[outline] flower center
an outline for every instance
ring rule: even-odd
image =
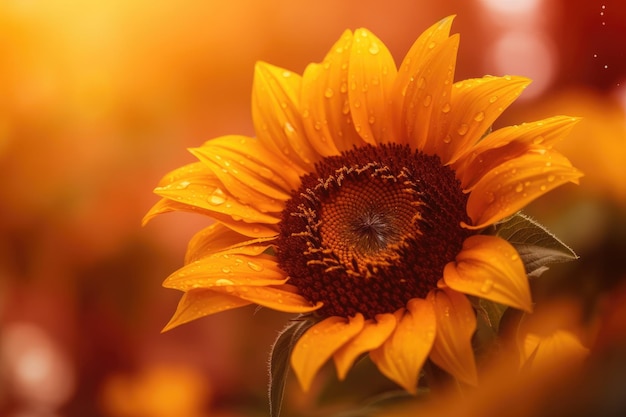
[[[445,264],[453,260],[470,232],[460,226],[461,221],[469,222],[466,212],[467,195],[463,193],[453,171],[442,165],[437,156],[429,156],[401,145],[384,144],[376,146],[364,146],[323,159],[316,166],[316,172],[303,176],[300,188],[293,193],[283,212],[277,244],[278,263],[303,296],[314,303],[321,301],[325,305],[317,313],[326,316],[351,316],[359,312],[369,319],[380,313],[392,313],[415,297],[424,298],[442,276]]]

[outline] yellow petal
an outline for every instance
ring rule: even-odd
[[[401,63],[396,79],[394,87],[394,95],[397,97],[403,97],[410,81],[414,74],[423,72],[423,67],[428,63],[428,58],[444,40],[448,39],[454,16],[449,16],[436,23],[423,32],[413,44]],[[394,102],[394,113],[399,117],[401,113],[401,109],[403,102],[401,100]],[[400,126],[400,120],[398,119],[396,124]]]
[[[528,78],[511,76],[499,77],[488,76],[478,79],[469,79],[455,83],[451,93],[450,109],[444,131],[439,135],[440,143],[437,154],[441,157],[443,163],[453,163],[464,154],[470,151],[472,146],[480,139],[500,115],[522,92],[530,82]]]
[[[385,342],[395,328],[396,324],[395,316],[391,314],[379,314],[372,320],[366,320],[362,331],[350,341],[337,350],[333,356],[339,380],[343,380],[359,355],[377,348]]]
[[[394,140],[389,109],[393,86],[397,71],[393,57],[385,45],[373,34],[365,29],[358,29],[354,35],[348,71],[348,95],[354,128],[365,142],[372,144]]]
[[[238,286],[260,286],[285,284],[286,280],[284,272],[278,267],[275,257],[248,253],[262,252],[266,246],[256,247],[252,245],[241,248],[233,249],[226,252],[218,252],[204,257],[188,264],[178,270],[165,279],[163,286],[183,291],[200,288],[207,288]]]
[[[158,187],[165,187],[173,183],[179,182],[183,180],[192,181],[196,178],[202,178],[208,176],[213,176],[212,172],[206,165],[201,162],[194,162],[178,168],[166,174],[158,183]]]
[[[219,148],[206,144],[201,147],[189,149],[191,153],[199,159],[214,172],[213,179],[205,178],[203,183],[197,180],[189,184],[187,188],[192,187],[195,194],[208,198],[208,202],[215,206],[222,206],[225,202],[221,200],[222,195],[215,196],[210,188],[202,194],[198,187],[216,185],[223,194],[228,193],[238,201],[240,205],[253,207],[262,213],[271,212],[281,212],[284,207],[284,202],[290,197],[289,193],[283,191],[281,185],[268,181],[264,181],[260,171],[251,171],[243,167],[226,153],[222,155]],[[272,159],[268,163],[278,163],[277,159]],[[237,137],[231,137],[234,141]]]
[[[474,146],[469,154],[465,155],[453,166],[457,175],[461,180],[463,188],[471,191],[478,180],[498,165],[523,155],[531,150],[550,149],[555,142],[565,137],[580,119],[574,117],[556,116],[550,118],[530,123],[505,127],[492,132]]]
[[[300,105],[299,100],[302,80],[299,75],[260,61],[256,66],[253,84],[252,103],[252,115],[256,133],[262,142],[272,147],[275,153],[282,156],[285,164],[291,161],[304,172],[311,171],[318,156],[314,149],[307,141],[300,114]]]
[[[210,315],[227,310],[236,308],[251,304],[252,302],[221,293],[203,289],[189,291],[183,295],[178,305],[176,312],[164,328],[163,331],[167,331],[180,325],[204,316]]]
[[[524,266],[515,248],[505,240],[495,236],[479,235],[474,235],[465,240],[463,248],[456,258],[455,262],[448,263],[444,269],[444,282],[453,290],[483,298],[530,312],[532,308],[530,289]]]
[[[201,162],[195,162],[178,168],[168,173],[160,180],[156,189],[172,187],[173,184],[178,184],[176,187],[182,188],[197,179],[202,181],[207,177],[214,177],[213,173],[206,165]],[[144,225],[157,215],[172,211],[177,211],[200,212],[207,215],[209,212],[198,207],[181,203],[172,205],[168,204],[167,199],[163,199],[156,204],[143,218],[142,223]]]
[[[213,290],[234,296],[277,311],[292,313],[306,313],[314,311],[321,307],[322,303],[318,303],[314,305],[297,293],[292,291],[292,287],[287,285],[273,286],[258,286],[252,285],[229,285],[213,287]]]
[[[245,236],[256,238],[273,238],[277,236],[278,232],[278,228],[275,224],[247,223],[240,218],[235,219],[231,215],[214,212],[205,209],[171,200],[167,198],[163,198],[153,206],[143,219],[142,224],[145,224],[157,215],[175,211],[197,213],[212,217],[215,220],[229,228]]]
[[[350,31],[345,31],[341,37],[333,46],[326,56],[321,64],[311,64],[305,70],[303,77],[301,103],[303,121],[308,137],[319,154],[323,156],[335,155],[342,151],[352,149],[354,145],[361,145],[365,143],[355,130],[352,120],[348,91],[349,87],[349,69],[353,36]]]
[[[402,120],[406,127],[405,135],[413,147],[419,149],[428,154],[433,154],[438,151],[437,146],[440,141],[441,131],[449,114],[452,84],[453,80],[459,41],[459,35],[454,35],[442,41],[433,50],[424,66],[410,80],[406,88],[405,93]]]
[[[364,318],[359,312],[356,316],[348,319],[342,317],[332,316],[327,318],[316,324],[306,331],[298,341],[294,347],[291,357],[291,365],[304,391],[308,391],[314,378],[320,369],[338,349],[348,342],[361,331],[364,325]]]
[[[258,245],[267,242],[272,241],[273,237],[251,239],[247,236],[241,234],[234,231],[220,223],[214,223],[194,235],[190,241],[188,247],[185,257],[185,265],[206,256],[218,252],[227,252],[232,249],[250,246],[254,248],[254,251],[244,252],[249,255],[256,255],[262,253],[270,244]]]
[[[205,154],[212,154],[220,157],[211,159],[216,163],[220,165],[223,169],[230,170],[233,175],[256,190],[270,197],[282,200],[289,198],[291,190],[296,189],[300,186],[300,176],[306,172],[295,165],[284,160],[278,153],[273,151],[262,143],[259,139],[236,135],[218,138],[208,141],[201,147]]]
[[[397,324],[395,330],[382,346],[370,352],[370,357],[382,373],[401,386],[407,391],[414,394],[417,390],[417,383],[420,371],[433,346],[436,332],[436,321],[432,303],[418,298],[408,301],[406,310],[402,309],[396,312]]]
[[[577,183],[582,174],[561,154],[553,150],[537,149],[497,166],[483,176],[476,184],[469,196],[467,204],[467,213],[472,221],[472,225],[466,226],[471,229],[480,229],[496,222],[517,212],[532,201],[553,189],[567,182]]]
[[[211,212],[226,214],[250,223],[256,223],[277,224],[279,221],[279,215],[272,215],[261,212],[257,208],[247,204],[242,203],[238,196],[234,195],[227,189],[220,179],[212,175],[202,176],[191,179],[182,179],[171,183],[165,186],[157,187],[154,191],[157,195],[177,202],[207,210]],[[280,213],[282,204],[276,204],[276,212]]]
[[[433,362],[459,380],[472,385],[477,385],[477,374],[475,360],[471,340],[476,328],[476,317],[473,309],[466,296],[448,288],[440,290],[434,290],[429,293],[428,298],[433,304],[437,320],[437,333],[430,357]]]

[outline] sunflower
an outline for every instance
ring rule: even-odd
[[[342,380],[358,357],[367,353],[381,372],[411,393],[416,392],[419,373],[427,358],[462,382],[476,384],[476,366],[470,339],[476,328],[476,317],[468,294],[527,311],[533,309],[526,271],[517,250],[504,239],[480,232],[514,213],[539,196],[566,182],[576,183],[581,174],[551,145],[567,133],[577,119],[561,116],[491,131],[490,126],[530,83],[527,78],[508,76],[453,81],[459,35],[449,35],[452,16],[430,27],[414,43],[398,69],[386,46],[368,30],[345,31],[321,63],[310,64],[301,75],[261,62],[255,68],[252,96],[252,113],[256,137],[232,135],[213,139],[190,151],[199,160],[166,174],[154,192],[162,198],[144,218],[171,211],[189,211],[208,215],[216,221],[191,239],[184,266],[166,279],[163,286],[185,292],[167,329],[209,314],[253,304],[314,318],[315,323],[298,338],[291,355],[291,365],[303,389],[307,390],[321,367],[332,358]]]

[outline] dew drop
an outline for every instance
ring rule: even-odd
[[[450,135],[447,135],[443,138],[443,142],[447,144],[451,143],[452,139]]]
[[[214,205],[218,205],[223,204],[226,200],[224,192],[220,189],[218,188],[213,191],[213,193],[208,197],[208,202]]]
[[[517,193],[518,191],[518,193],[523,191],[524,189],[524,185],[521,183],[520,183],[516,186],[515,190]]]
[[[327,98],[332,98],[334,94],[334,92],[332,88],[327,88],[325,91],[324,96]]]
[[[342,111],[343,114],[346,115],[350,113],[350,105],[349,100],[345,100],[343,104]]]
[[[322,126],[322,123],[318,121],[317,120],[314,124],[314,129],[318,131],[321,130]]]
[[[462,136],[466,134],[468,132],[469,128],[470,127],[466,124],[464,123],[460,125],[457,130],[457,133]]]
[[[191,183],[188,181],[184,180],[179,182],[176,187],[178,189],[184,189],[188,188]]]
[[[542,136],[538,136],[532,140],[533,144],[540,144],[544,141],[544,137]]]
[[[480,111],[482,112],[479,112],[475,115],[474,120],[477,122],[482,122],[480,121],[484,120],[485,116],[484,112]]]
[[[547,188],[546,185],[541,185],[540,187],[540,191],[546,191]]]
[[[258,264],[250,261],[247,262],[248,267],[254,271],[259,272],[263,270],[264,269],[263,265]]]
[[[418,89],[424,89],[426,86],[426,79],[424,77],[420,77],[417,84]]]
[[[228,279],[226,279],[222,278],[215,281],[215,284],[218,286],[223,286],[234,285],[234,282]]]
[[[372,55],[375,55],[379,53],[380,49],[377,43],[376,42],[372,42],[368,50]]]
[[[436,45],[437,44],[433,41],[432,41],[428,44],[428,48],[431,49],[433,49]]]
[[[549,182],[553,182],[556,178],[555,175],[550,175],[547,177],[547,181]]]
[[[451,108],[451,107],[449,103],[445,103],[442,108],[442,112],[447,114],[448,113],[450,112]]]
[[[494,96],[496,95],[492,96],[489,98],[489,102],[492,103],[493,103],[498,100],[498,96]]]
[[[494,193],[489,191],[490,192],[486,192],[485,197],[487,204],[490,204],[494,202],[495,200],[495,195]]]
[[[340,86],[340,92],[342,93],[346,93],[348,89],[347,84],[348,83],[343,82]]]
[[[374,124],[376,120],[377,119],[373,116],[370,116],[368,120],[368,121],[370,124]]]
[[[481,292],[484,293],[489,293],[493,288],[494,284],[493,280],[490,279],[486,279],[483,283],[480,289]]]
[[[426,95],[423,101],[424,108],[425,107],[429,107],[431,105],[432,101],[432,96],[430,95]]]
[[[283,71],[282,75],[284,78],[288,78],[291,77],[292,74],[291,71],[285,71],[287,70]]]

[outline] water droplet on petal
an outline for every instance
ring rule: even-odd
[[[540,144],[544,141],[544,137],[542,136],[538,136],[532,140],[533,144]]]
[[[215,284],[218,286],[223,286],[234,285],[234,282],[228,279],[223,279],[223,278],[215,281]]]
[[[257,272],[259,272],[263,270],[264,269],[263,265],[255,263],[251,261],[248,261],[247,264],[249,268]]]
[[[368,120],[368,121],[370,124],[374,124],[376,120],[375,116],[370,116]]]
[[[462,136],[466,134],[468,132],[469,128],[470,127],[466,124],[464,123],[460,125],[457,130],[457,133]]]
[[[489,101],[491,103],[493,103],[498,100],[498,96],[495,96],[495,95],[491,97],[490,96]]]
[[[184,189],[188,188],[191,183],[188,181],[184,180],[179,182],[176,187],[178,189]]]
[[[547,181],[549,182],[553,182],[556,178],[555,175],[550,175],[547,177]]]
[[[334,92],[332,88],[327,88],[325,91],[324,96],[327,98],[332,98],[334,94]]]
[[[426,86],[426,79],[424,77],[420,77],[417,84],[418,89],[424,89]]]
[[[481,292],[484,293],[489,293],[493,288],[494,284],[493,280],[490,279],[486,279],[483,283],[480,289]]]
[[[432,96],[430,95],[426,95],[424,98],[423,103],[424,107],[429,107],[431,105],[432,101]]]
[[[220,189],[218,188],[213,191],[213,193],[208,197],[208,202],[214,205],[218,205],[223,204],[226,200],[224,192]]]
[[[474,120],[477,122],[482,122],[480,121],[484,120],[485,116],[484,112],[481,111],[475,115]]]
[[[449,113],[451,109],[451,107],[449,103],[445,103],[442,108],[442,112],[445,113]]]
[[[428,48],[431,49],[433,49],[436,45],[437,44],[433,41],[432,41],[428,44]]]
[[[375,55],[379,53],[380,49],[377,43],[376,42],[372,42],[368,50],[372,55]]]
[[[452,139],[450,135],[447,135],[443,138],[443,142],[447,144],[451,143]]]
[[[346,115],[349,113],[350,113],[350,105],[349,100],[346,99],[343,104],[342,111],[343,114]]]
[[[515,190],[517,193],[518,191],[518,193],[523,191],[524,189],[524,185],[521,183],[520,183],[516,186]]]

